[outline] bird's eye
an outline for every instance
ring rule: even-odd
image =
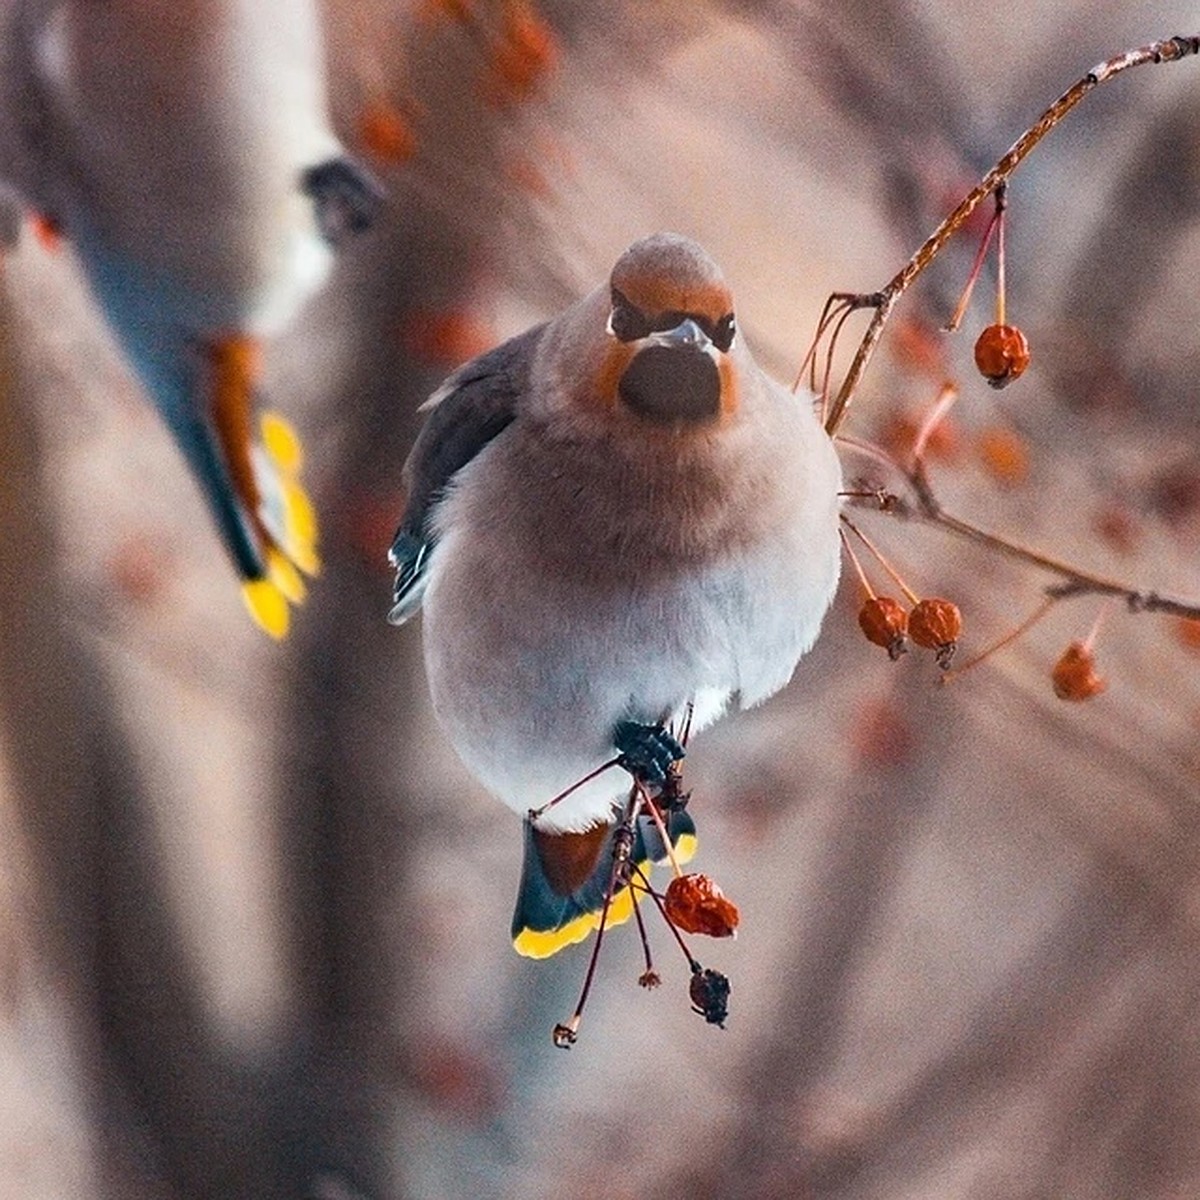
[[[726,352],[732,347],[736,334],[736,328],[734,315],[730,313],[724,316],[717,322],[712,335],[713,344],[722,352]]]
[[[613,294],[613,306],[608,323],[608,332],[622,342],[634,341],[648,336],[652,330],[650,320],[622,295],[614,289]]]

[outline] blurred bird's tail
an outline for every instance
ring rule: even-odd
[[[304,576],[312,577],[320,572],[320,560],[316,549],[318,529],[315,509],[309,496],[299,482],[299,471],[303,458],[300,442],[290,423],[276,413],[266,412],[261,419],[261,443],[254,448],[255,473],[259,489],[258,517],[266,536],[264,552],[265,578],[244,582],[244,590],[264,583],[286,602],[298,605],[305,597]],[[287,606],[281,606],[285,617],[284,627],[276,636],[286,632]],[[246,597],[253,616],[258,617],[251,599]],[[270,634],[274,632],[270,626],[260,621]]]
[[[541,959],[583,940],[599,926],[606,894],[611,884],[616,823],[598,825],[580,834],[541,831],[526,817],[524,861],[512,926],[513,945],[521,955]],[[636,819],[631,860],[647,875],[652,864],[666,861],[669,856],[655,822],[644,813]],[[692,857],[696,848],[695,824],[684,810],[667,814],[666,825],[677,862],[684,863]],[[612,895],[605,924],[609,927],[629,920],[641,892],[624,885]]]
[[[211,383],[211,414],[238,509],[238,529],[233,530],[233,554],[243,579],[243,598],[255,622],[275,639],[285,636],[290,622],[289,604],[299,604],[307,593],[303,576],[315,576],[321,567],[317,551],[317,522],[312,502],[298,481],[304,453],[292,425],[276,413],[263,414],[257,432],[253,429],[257,349],[254,338],[230,337],[210,345]]]

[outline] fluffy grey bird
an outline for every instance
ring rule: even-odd
[[[397,575],[392,621],[399,624],[423,606],[425,659],[435,712],[462,759],[486,787],[527,818],[525,863],[513,928],[517,950],[540,958],[595,929],[610,874],[612,833],[633,774],[653,790],[684,751],[673,735],[687,711],[697,732],[728,708],[753,706],[782,688],[814,641],[839,579],[839,461],[807,394],[793,395],[762,372],[738,335],[731,292],[715,262],[693,240],[660,233],[636,242],[616,262],[610,280],[551,321],[528,331],[457,370],[424,406],[430,413],[404,468],[409,499],[391,552]],[[531,812],[618,755],[623,768],[603,772],[542,813]],[[689,838],[694,830],[684,812],[669,812],[671,839]],[[639,831],[635,855],[660,857],[648,822]]]

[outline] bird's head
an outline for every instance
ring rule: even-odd
[[[732,413],[738,402],[732,352],[737,338],[732,296],[718,266],[699,245],[678,234],[659,233],[634,242],[617,261],[610,276],[610,308],[606,328],[608,343],[604,373],[615,403],[649,423],[670,426],[706,425]]]

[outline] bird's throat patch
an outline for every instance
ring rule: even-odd
[[[633,412],[655,423],[704,422],[718,417],[721,411],[721,379],[717,366],[707,353],[693,348],[650,345],[636,353],[619,380],[618,392],[621,399]]]

